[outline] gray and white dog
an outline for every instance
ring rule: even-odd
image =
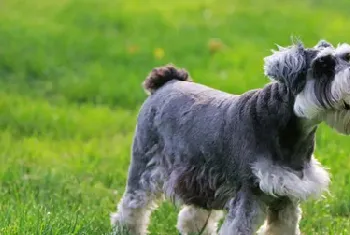
[[[118,206],[117,212],[111,215],[111,223],[115,229],[122,227],[128,230],[130,234],[146,234],[151,212],[162,198],[169,198],[183,206],[179,213],[177,227],[181,234],[201,233],[206,234],[217,234],[219,218],[226,214],[219,233],[225,235],[249,235],[254,233],[276,235],[287,234],[293,235],[300,234],[299,225],[301,214],[299,203],[308,198],[320,196],[326,191],[330,181],[328,173],[314,157],[315,136],[318,125],[324,122],[339,132],[346,135],[350,135],[350,46],[342,43],[336,47],[322,39],[315,47],[307,48],[299,41],[285,48],[280,47],[264,60],[264,72],[272,81],[261,89],[252,90],[240,95],[228,94],[193,82],[185,70],[176,68],[170,65],[153,69],[143,84],[145,89],[151,94],[144,103],[139,113],[132,149],[132,158],[125,192]]]

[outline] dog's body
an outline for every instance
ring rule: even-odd
[[[312,196],[319,196],[328,188],[329,176],[313,156],[317,125],[325,114],[321,112],[311,119],[301,117],[310,111],[305,109],[305,101],[298,96],[308,84],[306,80],[302,85],[293,81],[275,81],[260,89],[249,91],[241,95],[232,95],[192,82],[185,71],[168,66],[153,70],[144,85],[151,95],[147,98],[140,111],[133,143],[132,156],[127,187],[117,213],[112,215],[112,224],[126,227],[133,234],[145,234],[153,204],[164,195],[185,206],[179,213],[178,228],[182,234],[197,233],[206,227],[205,234],[216,234],[217,223],[221,215],[220,211],[226,209],[228,213],[220,231],[221,235],[235,234],[249,235],[254,233],[265,219],[265,225],[259,230],[259,234],[299,234],[298,224],[301,214],[298,202]],[[278,67],[282,61],[273,63],[273,59],[265,62],[265,73],[273,77],[272,72],[292,75],[293,71]],[[290,66],[303,67],[296,60],[286,59]],[[323,51],[324,42],[318,44],[316,51]],[[343,132],[347,133],[349,127],[342,127]],[[318,57],[316,52],[313,59]]]

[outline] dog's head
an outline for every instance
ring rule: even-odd
[[[279,51],[273,51],[273,54],[264,59],[264,71],[267,76],[274,80],[285,83],[291,93],[295,96],[294,111],[297,116],[313,120],[324,121],[339,132],[350,135],[350,45],[346,44],[340,44],[336,47],[326,41],[322,40],[314,47],[306,49],[300,41],[286,48],[279,47]]]

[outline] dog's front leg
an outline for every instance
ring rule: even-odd
[[[249,190],[242,190],[237,193],[236,198],[232,199],[229,205],[229,211],[220,231],[220,235],[252,235],[256,233],[256,231],[263,222],[265,217],[265,206],[258,196],[253,195]]]
[[[277,208],[273,205],[269,206],[267,213],[267,217],[263,226],[259,229],[258,234],[261,235],[300,235],[299,222],[300,221],[302,212],[298,203],[288,200],[284,200],[282,205]]]

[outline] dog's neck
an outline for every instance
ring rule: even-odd
[[[293,109],[295,98],[294,96],[285,84],[279,82],[275,82],[266,85],[264,88],[246,93],[242,95],[242,99],[247,99],[243,108],[245,114],[248,114],[254,132],[258,139],[262,141],[261,145],[265,148],[263,151],[268,151],[271,155],[272,160],[291,167],[295,169],[301,169],[309,162],[313,153],[315,144],[315,134],[317,127],[316,123],[300,118],[296,116]]]

